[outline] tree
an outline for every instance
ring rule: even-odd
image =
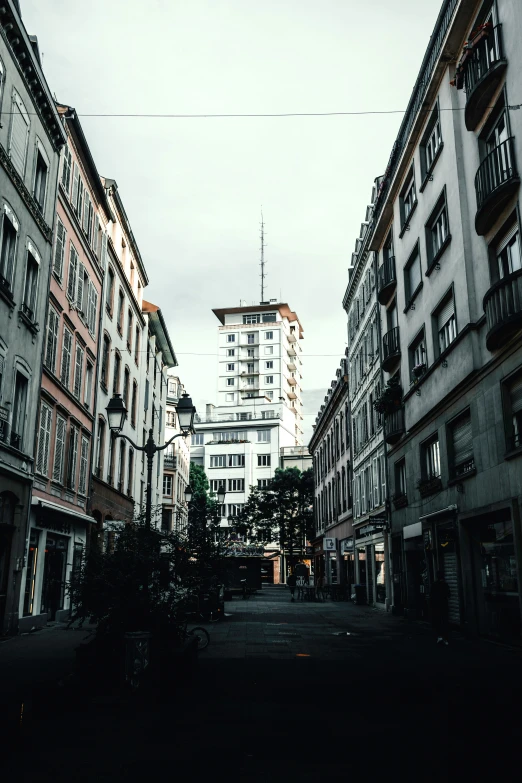
[[[314,486],[312,469],[302,472],[297,468],[276,469],[274,477],[266,488],[251,487],[249,498],[242,511],[235,521],[236,531],[252,540],[261,543],[268,543],[277,536],[282,554],[288,550],[291,567],[294,563],[294,550],[302,547],[303,542],[313,536],[313,504]]]
[[[194,463],[190,463],[190,483],[192,490],[192,499],[189,506],[188,521],[188,544],[191,555],[197,564],[197,568],[201,583],[219,570],[222,557],[220,539],[218,533],[220,519],[218,503],[214,496],[209,495],[209,483],[203,467]]]

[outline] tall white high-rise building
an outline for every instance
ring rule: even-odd
[[[218,405],[207,404],[205,416],[196,417],[196,434],[192,436],[191,461],[204,466],[212,492],[224,484],[227,494],[221,512],[223,528],[229,527],[228,519],[235,516],[247,500],[250,486],[265,486],[279,465],[283,448],[302,446],[303,420],[301,395],[302,383],[301,345],[303,338],[303,330],[297,315],[287,304],[270,301],[258,305],[213,309],[220,323],[218,330]]]

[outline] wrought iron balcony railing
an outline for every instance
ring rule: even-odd
[[[400,338],[399,327],[397,326],[386,333],[383,337],[383,351],[382,366],[385,371],[389,371],[395,362],[400,356],[401,352],[400,345]]]
[[[475,219],[475,229],[479,235],[484,235],[493,225],[502,212],[506,204],[518,188],[520,181],[516,165],[514,145],[514,137],[510,137],[494,148],[483,160],[477,172],[475,179],[475,185],[477,205],[477,211]]]
[[[507,61],[504,56],[502,42],[501,23],[488,31],[484,30],[483,36],[474,46],[466,61],[464,68],[464,81],[466,94],[465,123],[468,131],[474,130],[487,109],[507,66]]]
[[[383,263],[378,272],[377,298],[380,304],[386,304],[396,286],[396,280],[395,257],[390,255]]]
[[[492,286],[485,295],[483,302],[487,323],[486,348],[491,351],[496,350],[522,328],[522,270],[518,270],[503,278]]]

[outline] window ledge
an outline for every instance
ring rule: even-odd
[[[405,315],[410,309],[415,309],[414,304],[414,302],[417,297],[423,286],[423,281],[421,281],[417,288],[411,297],[406,306],[404,310]]]
[[[459,484],[463,480],[465,480],[474,476],[477,474],[477,469],[473,468],[458,476],[453,477],[447,481],[448,486],[454,486]]]
[[[503,455],[505,460],[509,460],[517,457],[522,455],[522,445],[520,446],[507,452]]]
[[[413,215],[414,214],[418,204],[418,200],[416,199],[415,203],[414,203],[410,212],[402,227],[398,237],[402,239],[405,233],[408,229]]]
[[[10,291],[5,289],[3,286],[0,286],[0,296],[9,306],[12,311],[16,307],[16,303],[14,302],[13,297]]]
[[[19,310],[18,315],[19,320],[24,323],[24,325],[32,332],[33,336],[37,334],[40,330],[39,324],[31,319],[21,310]]]
[[[432,180],[432,173],[435,167],[444,146],[444,142],[441,142],[430,167],[426,172],[423,180],[420,186],[419,191],[421,194],[427,186],[428,182]]]
[[[444,242],[437,253],[432,260],[425,274],[428,278],[439,263],[440,259],[444,253],[451,241],[451,234],[448,234]]]
[[[63,278],[59,277],[54,270],[53,270],[52,274],[54,279],[55,279],[61,288],[63,289]]]

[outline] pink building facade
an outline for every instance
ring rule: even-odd
[[[107,226],[112,216],[104,189],[75,111],[69,107],[59,106],[58,110],[67,133],[68,141],[62,152],[56,213],[49,302],[43,353],[43,369],[31,514],[29,548],[20,601],[20,625],[41,625],[50,620],[64,619],[69,613],[69,598],[65,587],[81,564],[93,521],[89,506],[95,417],[97,364],[99,352],[101,307],[107,248]]]

